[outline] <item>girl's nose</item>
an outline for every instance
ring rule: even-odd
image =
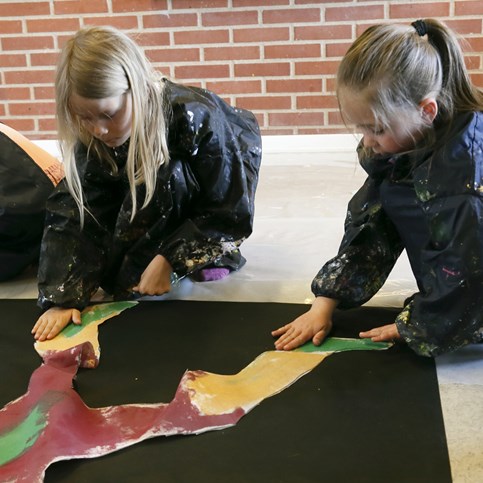
[[[93,135],[97,137],[101,137],[106,134],[108,133],[108,129],[106,125],[104,123],[100,122],[96,122],[91,124],[91,131]]]
[[[83,123],[88,132],[94,137],[99,138],[103,136],[109,132],[108,128],[107,123],[102,120],[94,120],[88,119],[90,120],[84,120]]]

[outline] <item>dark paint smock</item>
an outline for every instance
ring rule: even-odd
[[[339,308],[346,309],[362,305],[375,295],[382,286],[403,249],[406,249],[419,291],[408,300],[395,322],[399,333],[413,350],[422,355],[434,356],[483,339],[483,113],[462,113],[454,121],[449,132],[442,134],[444,141],[432,150],[390,157],[364,157],[364,150],[359,149],[359,161],[369,176],[365,183],[349,203],[345,226],[345,234],[337,255],[323,266],[311,284],[315,296],[324,296],[340,300]]]
[[[177,277],[182,277],[206,266],[227,266],[235,271],[245,263],[237,247],[252,233],[255,194],[261,157],[261,139],[258,125],[253,113],[231,107],[216,95],[206,90],[183,86],[165,80],[165,94],[168,106],[168,145],[171,161],[159,168],[156,189],[152,200],[145,208],[139,209],[131,223],[132,204],[125,166],[127,154],[126,145],[115,151],[119,171],[116,175],[92,153],[88,158],[86,146],[79,145],[75,155],[87,205],[94,218],[86,212],[83,231],[79,226],[79,211],[64,181],[49,199],[39,267],[39,305],[45,309],[53,305],[83,309],[100,286],[117,298],[127,298],[132,287],[136,285],[149,262],[158,254],[163,255],[170,263]],[[143,202],[145,190],[143,185],[137,189],[138,204]]]

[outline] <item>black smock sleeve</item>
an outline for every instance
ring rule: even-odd
[[[39,290],[38,305],[44,309],[54,306],[82,309],[88,304],[90,297],[98,290],[100,277],[106,262],[106,258],[111,241],[113,226],[123,197],[119,189],[119,176],[111,174],[109,169],[92,156],[88,159],[86,147],[80,144],[76,150],[76,161],[81,179],[87,208],[85,212],[84,227],[80,228],[79,210],[67,186],[65,180],[59,184],[48,200],[45,227],[42,241],[38,277],[38,286]]]
[[[347,309],[362,305],[375,295],[384,283],[403,249],[401,240],[395,227],[382,208],[379,192],[379,181],[377,177],[368,177],[365,183],[349,202],[345,224],[345,233],[337,255],[326,263],[317,274],[312,283],[312,290],[315,296],[323,296],[339,300],[338,308]]]
[[[178,276],[182,276],[206,265],[219,263],[226,254],[236,252],[238,247],[253,231],[254,201],[261,158],[261,138],[258,125],[252,113],[231,107],[216,95],[206,90],[184,87],[169,83],[172,107],[172,119],[169,130],[170,166],[171,176],[170,183],[173,200],[173,210],[179,210],[177,216],[180,222],[176,229],[160,241],[159,251],[170,263]]]

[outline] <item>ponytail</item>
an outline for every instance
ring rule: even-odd
[[[450,121],[456,112],[473,111],[483,110],[483,92],[474,86],[471,82],[464,60],[464,56],[459,44],[458,40],[453,32],[441,23],[434,19],[425,19],[420,21],[425,27],[428,41],[438,53],[441,60],[442,76],[442,81],[441,90],[437,99],[440,114],[439,119],[444,122]]]

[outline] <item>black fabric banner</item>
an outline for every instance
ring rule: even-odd
[[[397,345],[389,350],[344,352],[330,356],[312,371],[279,394],[265,400],[231,428],[193,436],[160,437],[145,441],[113,454],[90,460],[74,460],[55,463],[47,470],[45,482],[230,482],[330,482],[404,483],[451,482],[451,476],[434,360],[414,355],[405,345]],[[274,349],[270,331],[290,321],[307,310],[307,305],[264,303],[169,301],[145,301],[100,325],[101,360],[98,369],[79,371],[74,385],[88,406],[99,407],[121,404],[171,402],[184,370],[199,369],[220,374],[236,374],[265,351]],[[31,373],[42,362],[34,350],[30,331],[39,313],[34,300],[0,300],[1,326],[0,349],[2,356],[0,402],[2,406],[25,393]],[[398,310],[370,307],[336,312],[333,336],[355,338],[360,330],[392,322]]]

